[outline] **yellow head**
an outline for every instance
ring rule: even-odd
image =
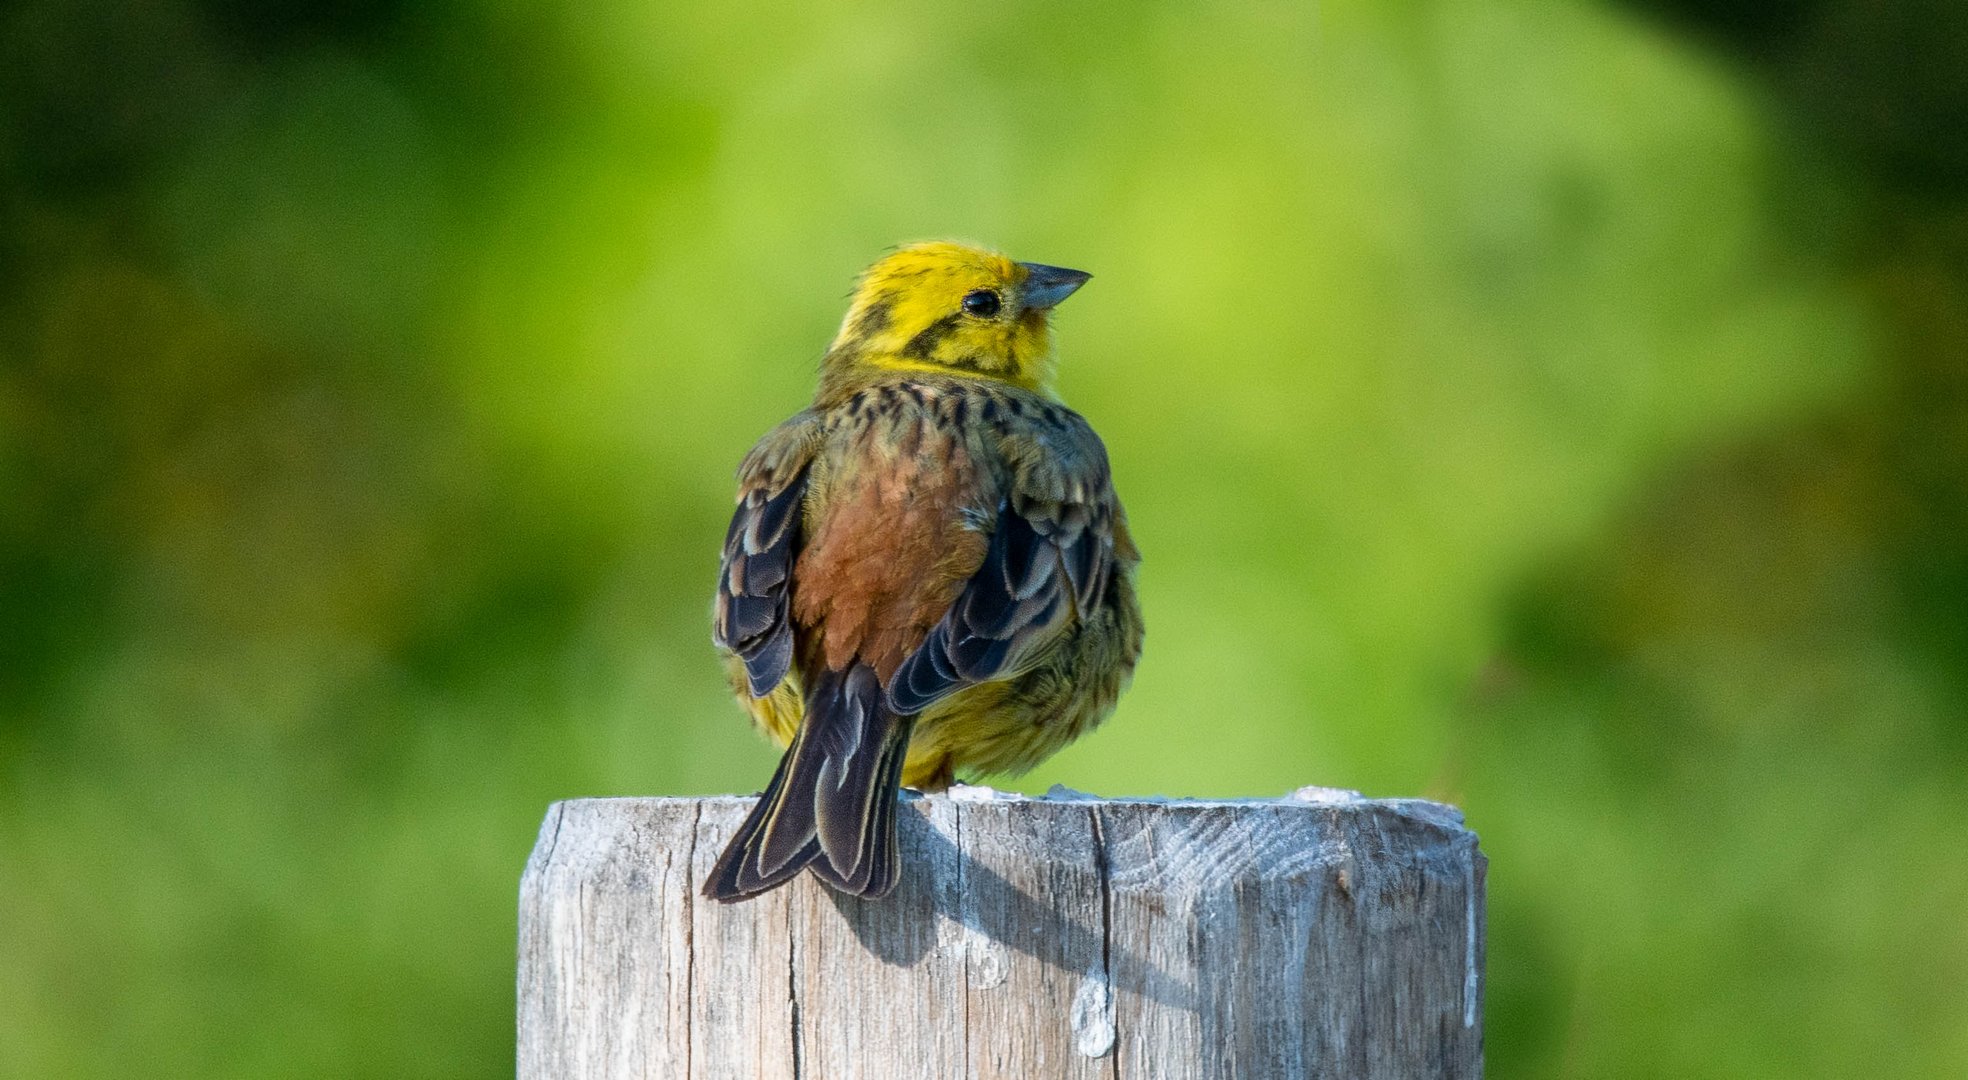
[[[1085,272],[1010,260],[1002,255],[950,242],[931,242],[907,246],[878,261],[862,275],[847,316],[823,364],[832,380],[887,371],[919,371],[995,379],[1038,390],[1048,379],[1050,359],[1049,310],[1090,278]]]

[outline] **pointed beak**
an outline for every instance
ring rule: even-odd
[[[1020,263],[1030,274],[1020,288],[1020,300],[1025,310],[1043,310],[1051,308],[1071,295],[1091,277],[1090,273],[1035,263]]]

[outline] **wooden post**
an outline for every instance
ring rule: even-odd
[[[698,887],[753,799],[582,799],[552,806],[524,875],[520,905],[518,1074],[522,1080],[784,1078],[898,1080],[1106,1078],[1281,1080],[1475,1078],[1481,1075],[1485,860],[1454,808],[1416,800],[1371,801],[1323,788],[1278,800],[1227,802],[1100,800],[1065,792],[1033,800],[962,787],[949,796],[910,797],[899,817],[905,872],[896,893],[878,902],[843,898],[807,876],[761,898],[728,907],[701,898]]]

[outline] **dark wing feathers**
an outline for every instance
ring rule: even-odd
[[[890,706],[899,714],[914,714],[963,687],[1005,676],[1057,623],[1067,605],[1080,612],[1091,611],[1111,571],[1114,550],[1105,501],[1112,500],[1103,477],[1092,490],[1095,507],[1074,503],[1020,509],[1013,501],[1001,504],[985,558],[951,608],[892,677],[888,692]]]
[[[752,696],[765,696],[784,678],[792,662],[793,638],[789,610],[791,568],[797,553],[799,526],[806,488],[807,471],[804,467],[776,493],[763,486],[746,491],[731,519],[723,550],[714,627],[714,643],[739,655],[745,666]]]
[[[1062,548],[1062,565],[1080,611],[1091,611],[1106,587],[1107,581],[1112,572],[1114,551],[1111,536],[1111,525],[1103,515],[1098,528],[1091,527],[1091,523],[1082,523],[1072,541]]]

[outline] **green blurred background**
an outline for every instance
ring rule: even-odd
[[[1016,784],[1125,794],[1268,795],[1313,782],[1462,803],[1491,857],[1489,1052],[1496,1077],[1968,1076],[1968,7],[1955,0],[1305,3],[752,5],[19,0],[0,6],[0,1065],[6,1077],[507,1076],[516,878],[546,803],[570,795],[756,791],[774,760],[729,702],[708,644],[709,590],[739,455],[805,399],[855,270],[897,241],[955,235],[1097,274],[1059,316],[1063,394],[1106,436],[1141,545],[1149,647],[1133,691],[1111,723]]]

